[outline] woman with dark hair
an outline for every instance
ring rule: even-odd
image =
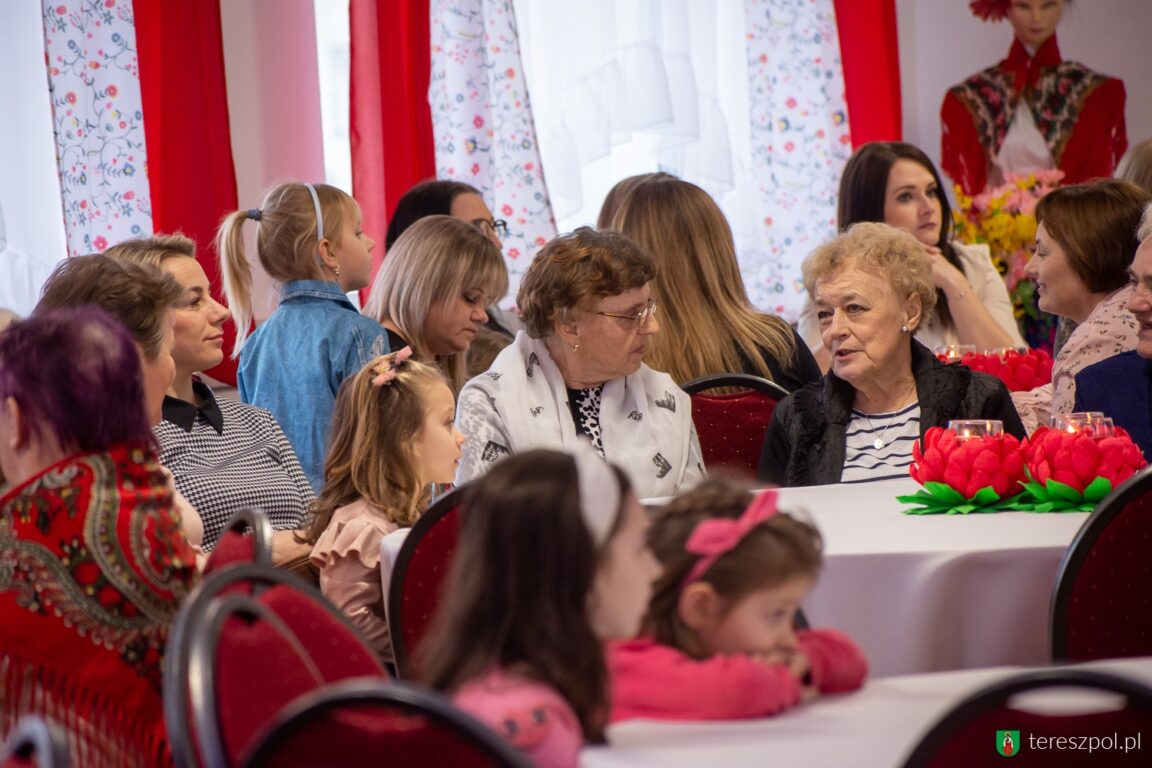
[[[33,713],[52,718],[66,732],[73,764],[93,766],[149,766],[169,764],[160,693],[162,657],[170,623],[193,581],[195,556],[181,533],[169,477],[158,462],[155,443],[144,407],[144,387],[138,350],[123,326],[95,307],[37,312],[31,319],[14,323],[0,335],[0,468],[11,485],[0,501],[0,668],[0,742],[20,716]]]
[[[841,177],[837,215],[838,228],[842,232],[857,222],[881,222],[912,233],[932,259],[932,280],[937,290],[936,308],[917,331],[917,339],[930,349],[949,344],[974,344],[979,350],[1025,346],[1004,283],[991,261],[987,246],[968,246],[952,241],[952,212],[938,172],[929,157],[914,145],[898,142],[871,142],[860,147],[850,158]],[[825,370],[830,363],[827,350],[823,348],[813,305],[808,301],[799,322],[799,331]]]
[[[602,642],[635,636],[660,569],[646,543],[647,517],[624,473],[581,444],[570,454],[538,449],[513,456],[467,489],[460,517],[459,542],[448,579],[447,596],[421,655],[420,671],[427,684],[453,696],[457,705],[473,714],[529,755],[535,765],[545,768],[576,768],[582,742],[603,743],[610,705],[608,672]]]
[[[421,218],[433,215],[447,215],[467,221],[477,227],[499,248],[502,244],[502,238],[508,234],[506,221],[494,219],[479,190],[467,183],[450,180],[428,180],[411,187],[399,200],[390,218],[385,240],[385,247],[388,251],[404,231]]]
[[[1025,275],[1036,283],[1039,309],[1078,323],[1053,361],[1052,382],[1032,390],[1012,393],[1015,404],[1029,433],[1048,424],[1052,415],[1072,412],[1076,394],[1075,377],[1085,366],[1136,348],[1141,326],[1127,309],[1132,293],[1129,270],[1140,244],[1137,235],[1143,213],[1152,196],[1132,183],[1115,179],[1058,188],[1041,199],[1036,208],[1037,228],[1035,253],[1025,267]]]
[[[654,371],[642,362],[652,336],[661,330],[656,317],[657,304],[650,294],[657,267],[649,253],[619,233],[582,227],[549,242],[537,254],[523,277],[517,299],[526,327],[483,374],[469,381],[458,396],[457,427],[466,437],[456,481],[461,483],[485,474],[503,457],[533,448],[568,449],[587,438],[605,459],[621,465],[629,474],[641,498],[672,495],[703,476],[700,446],[692,420],[690,399],[667,373]]]

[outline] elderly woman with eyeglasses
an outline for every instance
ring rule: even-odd
[[[498,356],[489,370],[465,384],[459,398],[456,427],[467,436],[456,479],[458,484],[482,475],[504,456],[534,448],[564,449],[586,438],[600,455],[626,469],[640,497],[668,496],[696,482],[703,474],[699,442],[692,422],[690,400],[668,374],[654,371],[642,363],[647,344],[659,328],[650,285],[657,271],[648,252],[618,233],[581,228],[548,242],[537,255],[522,279],[517,299],[526,329]]]

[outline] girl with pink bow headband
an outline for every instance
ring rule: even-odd
[[[613,721],[639,717],[686,720],[751,718],[772,715],[819,694],[852,690],[862,685],[868,666],[856,643],[836,630],[796,629],[797,610],[817,579],[822,562],[822,540],[814,526],[777,509],[777,492],[769,489],[756,495],[726,479],[709,478],[656,513],[649,532],[649,544],[663,567],[639,638],[610,645],[608,658],[613,684]]]

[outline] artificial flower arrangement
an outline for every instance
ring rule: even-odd
[[[995,376],[1003,381],[1009,391],[1028,391],[1051,382],[1053,359],[1047,351],[1040,349],[1031,349],[1025,350],[1007,349],[983,353],[966,352],[959,356],[937,355],[944,363],[959,362],[973,370],[986,373]]]
[[[1004,280],[1012,301],[1015,315],[1030,346],[1050,350],[1055,327],[1055,317],[1039,311],[1036,305],[1035,288],[1032,282],[1024,278],[1024,268],[1032,253],[1036,232],[1035,207],[1040,198],[1058,186],[1065,173],[1061,170],[1039,170],[1027,175],[1008,174],[1006,183],[973,196],[965,195],[960,187],[956,186],[957,209],[953,214],[956,240],[966,243],[986,243],[989,247],[992,260]]]
[[[915,494],[896,497],[899,501],[913,506],[905,511],[911,514],[962,514],[1008,510],[1043,512],[1090,511],[1114,489],[1147,464],[1139,448],[1121,427],[1112,428],[1107,436],[1042,427],[1022,442],[1007,434],[968,437],[954,429],[932,427],[914,447],[910,475],[925,488]]]

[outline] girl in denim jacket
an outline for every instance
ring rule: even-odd
[[[313,489],[319,492],[323,481],[323,465],[336,395],[343,380],[361,369],[369,360],[389,351],[381,324],[360,314],[345,294],[369,285],[374,241],[361,230],[361,210],[353,198],[337,188],[323,184],[285,183],[268,192],[260,209],[237,210],[224,218],[216,237],[226,297],[236,323],[237,335],[233,357],[239,356],[238,385],[242,401],[270,409],[291,442]],[[282,284],[278,309],[249,335],[253,315],[251,265],[245,253],[242,228],[247,219],[257,222],[256,252],[265,273]]]

